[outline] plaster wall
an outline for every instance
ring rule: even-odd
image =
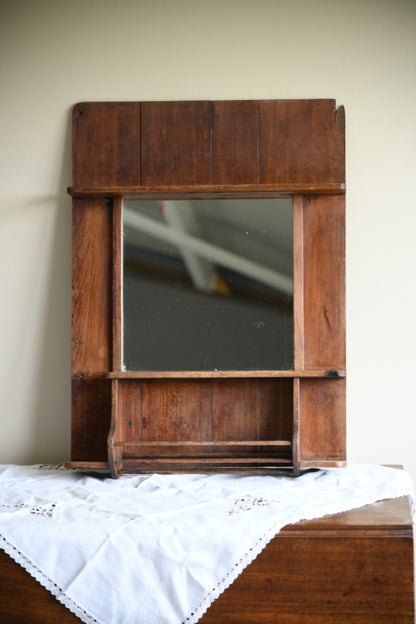
[[[89,100],[334,98],[347,109],[347,249],[348,455],[351,462],[401,463],[416,480],[414,376],[416,299],[416,206],[414,190],[416,127],[416,2],[412,0],[215,0],[71,0],[2,0],[0,8],[0,181],[0,261],[1,283],[0,328],[0,463],[57,463],[69,458],[70,432],[70,238],[70,200],[65,191],[71,180],[70,109],[75,102]]]

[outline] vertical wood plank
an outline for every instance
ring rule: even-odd
[[[145,186],[152,185],[156,186],[190,184],[203,185],[212,183],[212,113],[211,102],[206,101],[196,102],[186,101],[184,102],[143,102],[141,108],[141,134],[142,138],[141,159],[141,183]]]
[[[337,109],[335,100],[290,100],[260,101],[260,183],[333,182],[343,182],[345,178],[345,142],[344,135],[345,125],[343,108]]]
[[[300,398],[301,412],[299,436],[299,459],[301,463],[310,460],[314,462],[325,461],[345,461],[346,457],[345,395],[346,384],[344,379],[301,379],[300,384]]]
[[[104,200],[84,200],[78,199],[73,202],[72,271],[72,373],[100,372],[110,370],[111,358],[112,325],[111,320],[112,311],[111,296],[112,267],[111,248],[111,203]]]
[[[304,242],[303,227],[303,196],[295,195],[293,198],[292,208],[293,214],[293,281],[294,285],[293,302],[294,328],[294,370],[304,370],[304,255],[303,248]]]
[[[212,409],[212,418],[213,440],[222,441],[255,440],[259,439],[259,422],[257,389],[257,381],[247,380],[216,380],[213,384]]]
[[[71,461],[107,461],[107,435],[110,427],[111,413],[111,390],[110,383],[105,380],[72,380],[71,392],[72,396],[71,433]]]
[[[321,196],[307,199],[304,211],[304,289],[305,365],[306,369],[346,369],[345,330],[345,200],[343,196]]]
[[[122,416],[122,423],[121,440],[128,443],[139,443],[142,439],[142,411],[141,407],[142,397],[142,383],[138,380],[119,380],[118,388],[119,411]]]
[[[125,185],[138,186],[140,182],[140,102],[84,102],[76,105],[73,110],[72,126],[73,130],[73,185],[78,186],[92,187],[97,186],[120,186]]]
[[[211,383],[206,381],[186,380],[170,380],[157,382],[142,382],[142,441],[166,441],[211,440]]]
[[[292,426],[292,462],[294,474],[295,476],[299,476],[299,439],[300,417],[300,379],[296,377],[293,381],[293,397]]]
[[[111,423],[107,439],[108,455],[108,462],[110,473],[113,478],[119,478],[122,465],[122,447],[116,444],[122,440],[122,421],[123,415],[119,408],[119,400],[118,391],[119,381],[114,378],[111,382]]]
[[[218,185],[225,184],[258,184],[259,135],[258,101],[215,101],[213,105],[213,183]]]
[[[123,371],[123,309],[122,304],[123,282],[123,263],[122,259],[123,241],[122,212],[122,198],[118,197],[113,199],[112,230],[112,254],[113,258],[112,269],[112,371]]]
[[[257,384],[258,422],[259,439],[268,440],[291,440],[293,428],[292,423],[293,404],[292,379],[260,379]]]

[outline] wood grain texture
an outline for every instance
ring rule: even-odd
[[[411,568],[413,543],[411,538],[359,537],[342,538],[341,537],[285,537],[275,540],[272,548],[266,548],[259,556],[233,584],[210,608],[200,622],[204,624],[268,624],[277,622],[283,624],[384,624],[414,624],[414,615],[412,589],[413,577]]]
[[[221,184],[345,182],[345,121],[343,107],[337,108],[334,99],[321,100],[272,100],[213,102],[209,101],[185,102],[85,102],[76,105],[73,110],[73,185],[83,187],[160,185],[173,184]]]
[[[118,185],[140,185],[140,102],[84,102],[76,105],[73,110],[73,185],[97,186],[113,184]]]
[[[123,367],[123,223],[122,219],[123,209],[122,198],[114,198],[112,202],[112,289],[111,293],[112,305],[112,340],[111,344],[112,350],[112,371],[122,371]]]
[[[120,409],[119,393],[118,391],[119,381],[115,379],[111,381],[111,421],[109,431],[107,438],[108,464],[111,478],[117,478],[121,475],[122,461],[122,449],[118,442],[122,439],[123,432],[122,421],[123,414]]]
[[[119,185],[94,187],[88,186],[68,186],[68,192],[72,197],[87,198],[105,198],[129,196],[138,199],[152,199],[156,200],[175,199],[211,199],[216,197],[232,199],[239,198],[254,198],[259,199],[266,198],[289,197],[295,194],[316,195],[345,195],[346,189],[344,182],[328,183],[324,181],[313,183],[300,181],[295,183],[249,184],[234,185],[230,184],[169,184],[165,185],[159,184],[148,186],[125,186]]]
[[[118,424],[114,426],[114,445],[122,447],[122,456],[131,462],[136,459],[135,468],[146,465],[146,458],[162,459],[180,457],[185,470],[191,457],[193,466],[198,458],[220,456],[224,458],[240,457],[254,462],[273,457],[278,464],[281,459],[289,460],[291,456],[292,414],[292,379],[229,380],[143,380],[119,379],[118,384]],[[227,459],[221,461],[225,466]]]
[[[211,389],[210,382],[181,380],[177,381],[168,380],[161,382],[142,382],[142,441],[159,440],[175,441],[188,440],[209,440],[211,436]]]
[[[342,108],[336,109],[335,100],[281,100],[259,101],[260,119],[260,184],[269,183],[287,183],[303,181],[310,182],[324,181],[329,182],[345,181],[345,127],[344,112]]]
[[[270,542],[262,553],[242,573],[226,592],[215,601],[200,622],[206,624],[344,624],[414,624],[413,587],[413,547],[412,524],[408,499],[405,497],[378,503],[332,516],[287,526]],[[55,598],[7,555],[0,551],[0,621],[9,624],[77,624],[81,621],[59,603]]]
[[[255,370],[249,371],[245,370],[209,371],[129,371],[103,373],[99,373],[90,376],[100,378],[137,379],[168,379],[181,378],[186,379],[209,378],[213,379],[244,378],[252,379],[257,378],[261,379],[278,378],[322,378],[329,377],[333,378],[338,377],[342,378],[346,376],[346,370],[340,370],[329,369],[301,370],[297,369],[295,370]]]
[[[72,386],[71,391],[72,395],[71,436],[71,457],[73,461],[107,461],[107,436],[109,431],[111,418],[111,382],[104,380],[72,380]]]
[[[305,364],[305,341],[304,333],[305,329],[304,318],[305,311],[304,302],[304,225],[303,221],[304,203],[304,199],[302,195],[295,195],[292,200],[293,228],[293,283],[294,287],[293,298],[294,347],[294,368],[297,370],[304,370]]]
[[[224,101],[222,102],[213,102],[213,184],[217,185],[228,184],[258,184],[259,172],[259,134],[258,101]]]
[[[141,149],[141,185],[151,185],[190,184],[196,185],[212,183],[212,114],[210,102],[192,102],[146,102],[141,104],[141,132],[142,136]]]
[[[111,370],[112,317],[112,300],[111,202],[104,200],[79,200],[74,200],[72,227],[72,374]]]
[[[340,197],[309,197],[304,205],[303,219],[304,305],[304,363],[306,369],[324,368],[345,369],[346,365],[345,328],[345,199]]]
[[[346,418],[345,414],[346,396],[346,379],[340,379],[320,380],[317,384],[314,380],[301,379],[300,384],[299,450],[299,462],[302,467],[308,466],[308,459],[315,462],[338,461],[346,461]]]

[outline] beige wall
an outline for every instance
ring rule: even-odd
[[[1,269],[0,339],[0,463],[61,462],[69,457],[70,419],[70,201],[64,190],[71,183],[69,118],[71,105],[81,100],[320,98],[333,97],[346,108],[348,193],[347,198],[348,404],[348,453],[351,462],[403,463],[416,479],[414,376],[416,297],[415,279],[416,259],[415,145],[416,141],[416,1],[410,0],[72,0],[2,0],[0,8],[0,118],[1,133],[0,264]]]

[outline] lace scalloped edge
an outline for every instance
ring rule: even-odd
[[[30,559],[26,556],[16,547],[6,540],[4,536],[0,535],[0,547],[8,555],[48,591],[70,611],[86,624],[101,624],[99,621],[82,608],[69,597],[65,593],[63,589],[49,578],[41,569],[32,563]]]
[[[190,614],[182,620],[181,624],[196,624],[202,617],[217,598],[233,583],[249,564],[251,564],[270,542],[280,531],[285,525],[306,520],[312,520],[322,518],[322,515],[319,515],[302,518],[298,518],[288,522],[281,526],[272,526],[249,550],[218,582],[217,585],[204,596],[199,604]],[[353,507],[346,505],[345,509],[339,508],[335,511],[329,511],[324,515],[331,515],[360,508],[360,507],[377,502],[380,499],[375,497],[374,500],[366,500]],[[401,495],[408,496],[413,519],[413,526],[416,526],[415,514],[416,510],[415,499],[413,493],[406,492]]]
[[[261,537],[258,540],[249,550],[218,582],[216,586],[205,595],[198,606],[194,609],[190,615],[182,620],[181,624],[196,624],[212,604],[240,575],[249,564],[253,562],[256,558],[264,549],[271,540],[275,537],[282,527],[273,527]]]

